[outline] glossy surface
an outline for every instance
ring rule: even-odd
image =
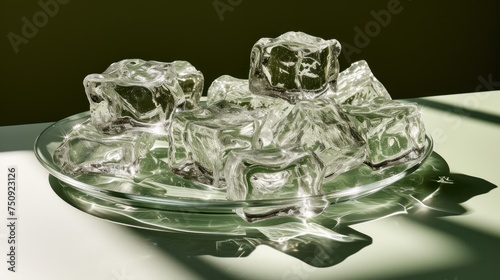
[[[297,215],[266,220],[260,220],[256,218],[251,222],[242,219],[233,213],[190,213],[183,211],[171,211],[163,209],[154,209],[143,207],[135,207],[122,203],[117,202],[113,198],[96,196],[82,191],[52,176],[48,179],[52,188],[64,201],[89,214],[117,223],[145,229],[175,232],[206,234],[214,234],[248,236],[254,236],[256,231],[266,234],[272,239],[288,240],[297,235],[320,234],[316,231],[321,228],[321,235],[328,239],[335,239],[339,242],[350,242],[355,241],[350,236],[341,234],[335,229],[329,229],[332,223],[339,227],[410,211],[427,204],[425,199],[447,182],[431,181],[435,178],[446,178],[449,173],[449,168],[445,160],[434,152],[415,172],[376,193],[327,207],[321,215],[307,219],[303,216]],[[238,215],[257,215],[260,208],[246,208],[244,213],[236,211]],[[445,203],[438,205],[429,204],[425,207],[433,208],[455,212]],[[418,189],[410,186],[417,183],[422,185]],[[282,206],[276,205],[271,208],[277,209]],[[319,203],[318,207],[326,207]]]
[[[294,197],[274,199],[233,201],[227,200],[225,192],[207,188],[200,184],[181,178],[170,172],[166,166],[160,168],[161,173],[148,174],[146,168],[144,174],[139,174],[134,181],[125,177],[97,174],[70,175],[62,173],[59,167],[52,160],[54,150],[61,144],[65,135],[71,131],[73,127],[87,120],[90,114],[85,112],[60,121],[49,127],[39,136],[35,144],[35,154],[44,167],[55,177],[72,186],[91,195],[130,205],[161,209],[180,210],[194,212],[203,211],[227,213],[237,208],[244,207],[260,207],[281,205],[304,199]],[[322,187],[324,194],[307,197],[313,200],[327,200],[331,203],[336,203],[356,198],[376,191],[402,178],[416,169],[432,152],[432,141],[427,137],[425,151],[418,159],[409,161],[404,164],[392,166],[379,170],[373,170],[367,166],[363,166],[342,174],[332,181],[325,183]],[[151,159],[151,169],[158,170],[158,164],[163,165],[162,161]]]

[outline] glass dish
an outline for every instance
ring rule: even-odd
[[[430,137],[426,136],[426,144],[420,156],[413,160],[376,170],[364,165],[342,174],[323,185],[324,194],[306,197],[259,200],[231,201],[226,199],[225,191],[204,188],[194,182],[180,178],[168,170],[162,160],[154,161],[161,166],[155,166],[157,171],[159,167],[162,172],[151,174],[140,174],[135,178],[123,178],[111,175],[91,174],[72,176],[62,173],[59,167],[52,160],[54,150],[61,144],[65,137],[75,126],[87,120],[90,116],[89,112],[83,112],[61,120],[50,126],[41,133],[35,143],[35,155],[40,162],[49,172],[53,176],[68,186],[93,197],[113,203],[151,209],[197,213],[230,214],[237,208],[282,206],[307,199],[313,203],[325,202],[334,204],[359,198],[375,192],[398,181],[415,171],[429,156],[432,152],[433,144]]]
[[[421,213],[421,209],[426,209],[425,213],[430,214],[433,210],[440,215],[460,214],[463,209],[456,206],[456,191],[462,192],[458,199],[471,195],[466,186],[447,183],[443,183],[442,179],[448,179],[450,175],[449,168],[445,160],[434,151],[429,157],[415,172],[371,195],[354,200],[336,204],[329,207],[320,215],[309,219],[305,221],[295,217],[284,217],[277,219],[272,219],[251,223],[242,219],[235,214],[205,213],[192,213],[130,206],[115,202],[111,199],[95,197],[61,181],[53,176],[49,175],[49,183],[56,194],[67,203],[88,214],[115,223],[125,225],[130,227],[165,232],[219,235],[224,236],[242,236],[278,240],[281,248],[283,239],[291,238],[296,241],[300,238],[306,238],[305,243],[329,244],[332,240],[351,243],[362,240],[362,234],[356,234],[349,230],[349,226],[356,224],[399,214]],[[447,187],[454,189],[447,193],[455,198],[426,200],[430,197],[444,195],[448,192],[437,191]],[[311,235],[313,239],[320,239],[315,241],[309,239],[306,235]]]

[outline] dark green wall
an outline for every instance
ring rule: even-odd
[[[289,30],[301,31],[327,39],[335,38],[344,44],[344,51],[340,58],[342,70],[351,62],[362,59],[367,60],[376,76],[385,84],[393,97],[401,98],[465,92],[500,88],[500,26],[498,1],[375,0],[369,1],[338,0],[334,1],[195,0],[173,1],[134,1],[58,0],[25,1],[1,0],[1,52],[2,56],[0,125],[53,121],[89,109],[81,81],[88,73],[102,72],[110,63],[126,58],[138,58],[164,61],[187,60],[204,73],[206,89],[212,80],[223,74],[244,78],[248,75],[249,56],[252,45],[261,37],[275,37]],[[59,3],[46,12],[39,3]],[[29,29],[31,23],[37,30]]]

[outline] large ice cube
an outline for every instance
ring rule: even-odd
[[[332,98],[339,104],[361,105],[369,102],[375,98],[381,97],[391,101],[391,97],[382,83],[378,80],[376,78],[371,71],[366,61],[362,60],[351,64],[350,67],[340,73],[337,79],[337,86],[336,90],[328,91],[325,96]]]
[[[102,74],[90,74],[84,80],[85,89],[90,105],[91,119],[94,126],[103,132],[109,134],[121,133],[129,129],[136,129],[147,128],[157,125],[168,125],[173,112],[178,108],[189,107],[192,105],[186,105],[186,99],[183,87],[193,100],[188,101],[188,104],[195,102],[201,93],[203,81],[202,73],[197,71],[186,62],[178,62],[168,63],[153,61],[146,61],[138,59],[127,59],[110,65]]]
[[[256,127],[260,125],[260,121],[265,113],[259,110],[255,111],[248,111],[241,107],[223,100],[208,106],[194,110],[184,111],[176,113],[173,120],[171,133],[170,166],[176,173],[184,177],[202,182],[220,188],[225,186],[222,169],[228,152],[237,149],[250,149],[252,144],[252,138]]]
[[[262,125],[258,127],[254,135],[255,135],[253,145],[254,148],[261,148],[270,144],[273,136],[272,129],[277,122],[294,106],[284,99],[261,95],[252,93],[249,89],[249,84],[248,80],[235,78],[227,75],[224,75],[216,79],[211,85],[208,90],[207,99],[207,104],[209,105],[224,99],[229,102],[243,107],[249,110],[266,110],[265,117],[262,121]]]
[[[53,157],[54,163],[60,167],[62,172],[66,174],[76,174],[97,173],[110,174],[127,177],[134,176],[139,170],[139,163],[148,153],[158,138],[153,134],[135,131],[118,135],[106,135],[97,130],[89,121],[87,121],[74,127],[61,144],[54,152]]]
[[[341,48],[339,43],[336,39],[326,40],[300,32],[288,32],[276,38],[263,38],[256,42],[251,51],[251,57],[249,79],[249,86],[251,91],[257,94],[267,95],[282,98],[292,103],[298,100],[315,98],[331,88],[333,83],[337,77],[339,70],[338,56]]]
[[[309,217],[320,213],[326,205],[323,200],[318,206],[317,201],[309,200],[309,196],[321,194],[321,186],[324,176],[324,167],[322,163],[313,152],[298,148],[286,149],[271,148],[273,149],[245,150],[231,151],[227,159],[224,170],[227,186],[227,195],[229,200],[261,200],[276,199],[274,200],[304,197],[300,202],[289,203],[283,202],[276,206],[262,207],[248,207],[236,210],[238,214],[248,221],[255,221],[280,216],[296,216]]]
[[[363,163],[366,153],[366,137],[363,131],[351,123],[349,118],[334,101],[324,98],[302,101],[298,102],[290,111],[287,116],[280,120],[273,128],[273,143],[279,147],[294,146],[298,146],[316,153],[325,166],[327,179],[331,179],[335,176],[341,173],[349,170]]]
[[[362,106],[357,106],[347,105],[342,108],[350,115],[354,116],[361,128],[367,131],[368,149],[367,163],[371,166],[377,168],[418,157],[425,145],[425,128],[421,116],[420,110],[417,104],[407,102],[388,100],[381,96]]]
[[[288,102],[282,99],[268,96],[255,94],[250,91],[249,86],[249,81],[246,79],[240,79],[227,75],[223,75],[212,82],[212,83],[207,92],[207,104],[209,105],[224,99],[229,102],[243,107],[249,110],[264,109],[269,109],[275,106]]]

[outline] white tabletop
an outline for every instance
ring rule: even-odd
[[[488,92],[451,95],[417,99],[423,106],[423,116],[427,129],[434,139],[434,150],[446,160],[453,174],[462,174],[471,189],[488,183],[492,190],[486,193],[475,195],[460,204],[465,213],[452,216],[426,217],[425,213],[417,215],[403,214],[355,224],[351,229],[368,237],[371,241],[339,263],[323,267],[311,266],[304,261],[265,245],[260,245],[250,249],[241,247],[242,256],[238,257],[238,249],[226,256],[216,247],[228,238],[186,235],[181,233],[167,233],[135,229],[97,218],[81,211],[62,200],[49,185],[49,173],[37,162],[32,148],[35,138],[49,123],[6,127],[0,128],[0,231],[0,279],[208,279],[498,279],[500,275],[500,189],[500,171],[497,160],[500,156],[500,92]],[[9,271],[9,239],[12,235],[8,227],[7,198],[8,169],[11,165],[17,168],[16,243],[15,272]],[[339,251],[333,247],[326,251],[313,251],[311,258],[326,254],[333,258]]]

